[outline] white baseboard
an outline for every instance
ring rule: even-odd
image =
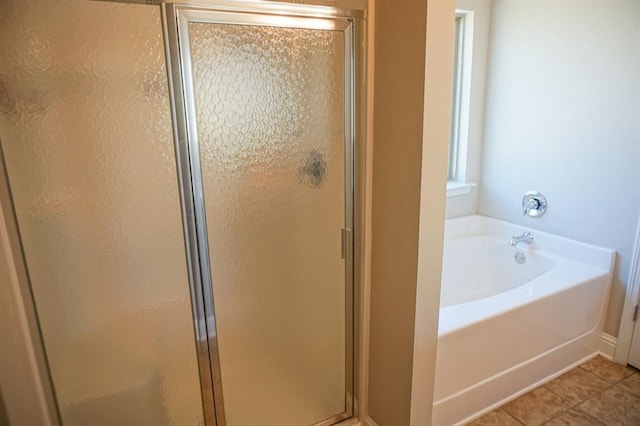
[[[602,333],[601,340],[599,346],[599,351],[602,356],[609,359],[613,359],[615,353],[617,341],[616,337],[610,335],[606,333]]]

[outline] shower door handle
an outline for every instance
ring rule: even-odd
[[[346,260],[350,250],[351,252],[352,233],[351,229],[346,228],[341,230],[341,258]]]

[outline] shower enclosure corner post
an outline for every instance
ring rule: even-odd
[[[205,423],[209,425],[224,426],[225,422],[219,362],[215,329],[215,318],[212,301],[206,228],[206,222],[204,218],[204,203],[197,142],[193,138],[189,124],[194,125],[193,120],[188,120],[187,114],[194,114],[192,97],[190,105],[185,80],[192,78],[190,69],[183,62],[183,57],[180,52],[180,22],[175,4],[161,4],[169,89],[171,100],[172,118],[174,122],[174,135],[185,239],[185,246],[188,265],[189,279],[201,385]]]

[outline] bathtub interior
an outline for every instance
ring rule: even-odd
[[[441,307],[446,307],[479,299],[513,289],[548,272],[557,265],[557,261],[545,255],[520,247],[509,247],[506,240],[487,236],[480,235],[473,237],[461,237],[449,239],[445,243],[443,255],[443,261],[442,282],[447,283],[441,290]],[[517,252],[524,253],[525,263],[517,263],[515,256]]]

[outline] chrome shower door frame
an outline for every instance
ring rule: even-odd
[[[181,194],[197,349],[206,425],[226,426],[223,395],[209,254],[203,185],[197,129],[196,108],[188,24],[192,22],[342,31],[344,35],[344,100],[345,104],[344,131],[344,159],[345,163],[344,214],[345,304],[345,411],[319,422],[316,426],[333,425],[354,416],[356,398],[354,332],[355,328],[354,287],[354,211],[356,132],[355,71],[355,19],[364,17],[364,11],[305,4],[262,2],[218,1],[204,5],[178,4],[162,4],[163,22],[176,147],[176,155]]]

